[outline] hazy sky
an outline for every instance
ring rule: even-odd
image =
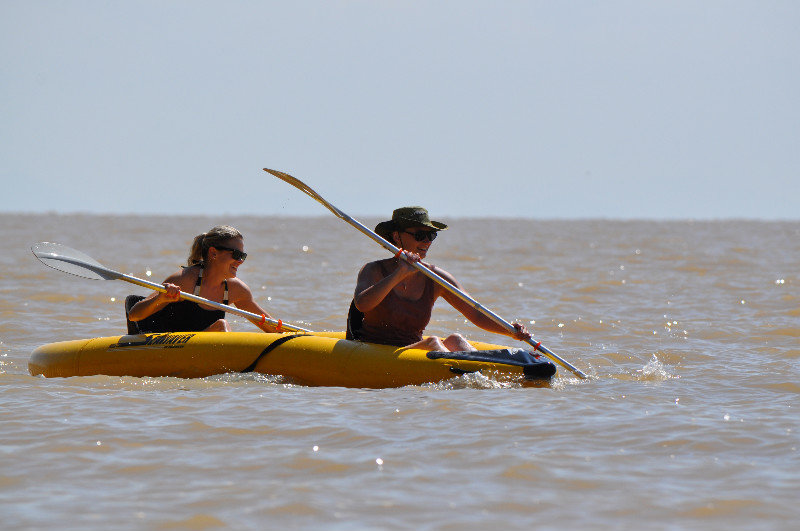
[[[260,170],[270,166],[301,178],[345,212],[355,216],[388,216],[394,207],[416,204],[427,206],[435,219],[459,216],[800,219],[800,2],[795,0],[506,1],[169,1],[79,1],[0,0],[0,211],[327,215],[318,203]]]

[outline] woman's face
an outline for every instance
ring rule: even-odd
[[[244,261],[246,257],[246,253],[244,253],[243,238],[232,238],[216,246],[212,246],[209,250],[209,259],[215,267],[219,267],[227,271],[228,277],[236,277],[238,268]]]

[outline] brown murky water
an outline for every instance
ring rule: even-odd
[[[1,214],[0,293],[0,508],[5,529],[260,529],[264,528],[389,529],[579,528],[596,529],[734,528],[791,529],[798,520],[800,400],[800,222],[708,222],[447,220],[452,228],[435,241],[428,260],[452,272],[475,298],[504,317],[524,321],[545,345],[593,377],[581,383],[562,370],[550,389],[515,387],[473,375],[434,385],[381,390],[296,387],[269,376],[228,374],[199,380],[93,377],[44,380],[27,374],[27,358],[38,345],[55,341],[123,333],[123,296],[148,291],[119,281],[91,281],[47,269],[28,250],[37,241],[55,241],[85,252],[110,268],[159,282],[184,262],[192,236],[218,223],[231,223],[243,231],[249,257],[238,273],[272,315],[314,330],[342,330],[358,267],[386,252],[335,218],[227,218]],[[442,334],[456,329],[471,338],[509,344],[510,340],[479,331],[440,300],[428,332]],[[255,330],[249,323],[232,315],[236,330]]]

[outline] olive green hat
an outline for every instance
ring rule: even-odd
[[[445,230],[449,227],[443,223],[430,220],[428,212],[425,208],[416,206],[404,207],[394,210],[391,220],[379,223],[375,228],[375,232],[387,241],[391,241],[391,232],[417,226],[422,226],[437,230]]]

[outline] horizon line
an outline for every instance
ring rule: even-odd
[[[745,217],[741,216],[729,217],[680,217],[604,216],[581,216],[577,217],[561,216],[544,217],[509,215],[452,215],[439,217],[451,219],[466,220],[491,220],[506,221],[521,220],[544,221],[636,221],[659,222],[724,222],[741,221],[764,222],[800,222],[800,217],[790,218]],[[207,217],[270,218],[300,219],[335,218],[332,214],[321,213],[317,214],[232,213],[224,212],[219,214],[175,212],[114,212],[45,210],[43,211],[0,211],[0,216],[45,216],[49,215],[64,216],[104,217],[110,216],[127,217],[173,217],[178,218]],[[380,218],[385,217],[380,215],[351,216],[353,217],[372,218]]]

